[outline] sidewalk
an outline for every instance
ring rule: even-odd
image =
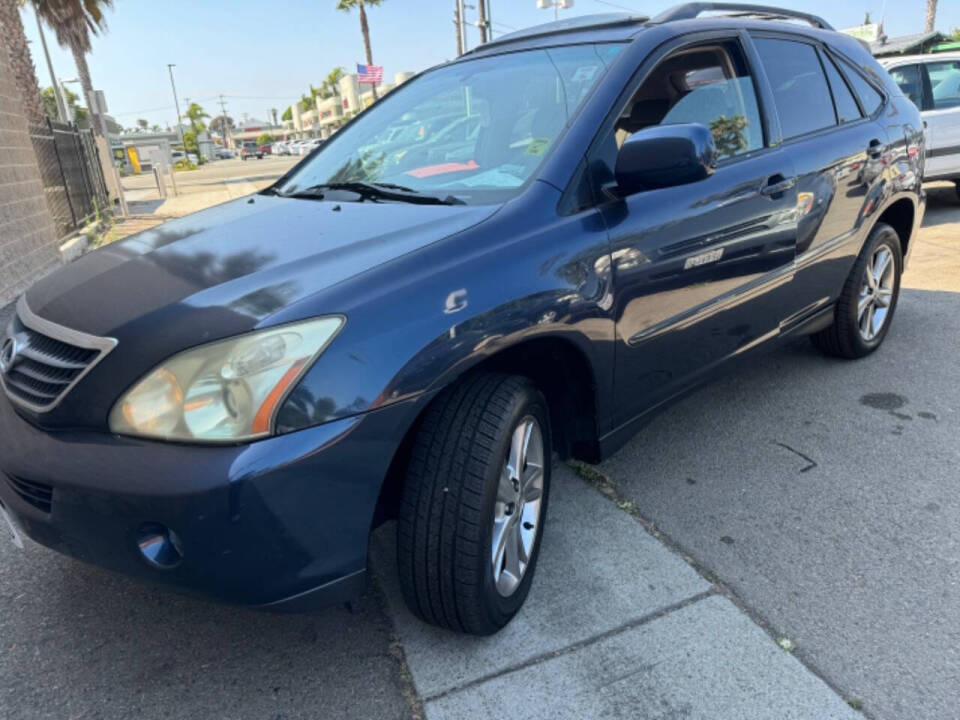
[[[751,620],[723,592],[645,530],[638,521],[562,464],[554,475],[548,522],[537,573],[527,605],[503,632],[487,639],[461,636],[423,624],[407,610],[400,595],[394,559],[394,525],[385,526],[375,535],[372,564],[405,654],[413,684],[429,719],[522,715],[527,720],[573,718],[736,718],[740,720],[777,718],[850,719],[862,716]]]

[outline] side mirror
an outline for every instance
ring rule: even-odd
[[[697,123],[650,126],[629,136],[621,147],[617,158],[615,170],[618,194],[624,197],[645,190],[677,186],[706,179],[716,170],[717,153],[712,133],[706,126]]]

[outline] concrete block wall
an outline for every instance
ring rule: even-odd
[[[11,302],[37,279],[60,265],[59,250],[53,219],[48,208],[38,166],[28,131],[21,98],[10,68],[6,52],[0,52],[0,308]]]

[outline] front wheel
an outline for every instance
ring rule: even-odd
[[[845,284],[837,303],[834,324],[811,337],[814,343],[824,354],[851,359],[863,357],[871,353],[881,345],[889,329],[898,300],[903,259],[899,237],[893,227],[879,222],[873,229]]]
[[[551,453],[549,417],[545,400],[533,383],[524,377],[479,372],[440,394],[427,411],[416,437],[406,475],[398,526],[398,565],[402,590],[408,606],[421,619],[453,630],[478,635],[490,635],[506,625],[519,610],[528,595],[537,562],[549,494]]]

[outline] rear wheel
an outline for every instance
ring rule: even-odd
[[[813,343],[825,354],[852,359],[866,356],[878,348],[886,336],[897,304],[902,268],[902,255],[899,237],[890,225],[879,223],[872,231],[843,288],[835,310],[835,321],[831,326],[812,336]]]
[[[479,372],[443,392],[428,410],[416,438],[406,476],[398,525],[398,562],[402,591],[410,609],[424,621],[462,632],[481,635],[493,634],[509,622],[520,609],[529,591],[537,560],[549,494],[550,472],[550,428],[546,402],[532,382],[522,377]]]

